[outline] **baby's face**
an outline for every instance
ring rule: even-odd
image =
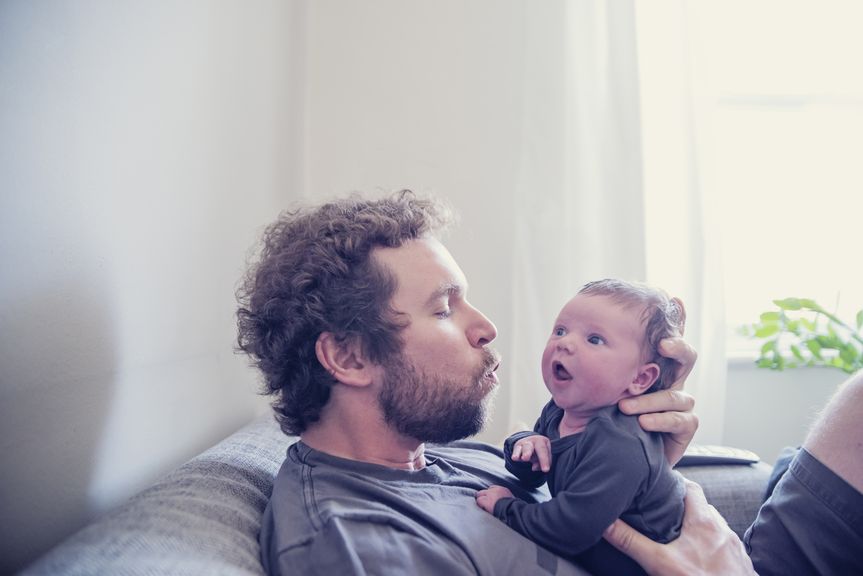
[[[629,395],[628,388],[637,378],[643,365],[642,348],[644,333],[640,309],[621,305],[604,296],[579,294],[569,301],[560,311],[542,357],[542,372],[544,381],[556,404],[564,410],[588,413],[598,408],[610,405]]]

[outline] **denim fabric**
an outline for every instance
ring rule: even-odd
[[[805,449],[801,449],[790,463],[787,473],[782,474],[768,500],[762,507],[753,525],[744,536],[744,542],[758,574],[762,576],[779,575],[840,575],[863,574],[863,495],[808,453]]]

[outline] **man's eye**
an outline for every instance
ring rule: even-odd
[[[587,341],[592,344],[597,345],[604,344],[605,340],[600,336],[596,335],[592,335],[588,337]]]
[[[441,319],[443,319],[447,318],[451,316],[451,311],[450,309],[446,309],[435,313],[435,316]]]

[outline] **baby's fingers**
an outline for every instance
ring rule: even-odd
[[[531,442],[523,442],[518,444],[517,444],[513,450],[512,459],[515,461],[523,461],[525,462],[530,461],[533,456],[534,452],[534,448]]]
[[[534,470],[538,469],[545,473],[549,472],[552,459],[550,449],[550,444],[546,442],[535,444],[536,456],[535,461],[538,466],[533,466]]]

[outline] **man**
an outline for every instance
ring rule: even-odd
[[[269,574],[413,573],[420,574],[578,574],[580,569],[530,542],[478,508],[472,501],[477,491],[491,484],[504,484],[525,500],[544,498],[514,484],[503,468],[499,451],[483,444],[457,441],[481,430],[497,379],[498,355],[490,345],[497,335],[494,325],[467,300],[468,280],[434,233],[447,223],[447,216],[437,205],[404,192],[375,202],[355,198],[285,214],[266,231],[260,261],[250,270],[240,294],[239,343],[261,369],[281,427],[286,433],[300,435],[277,476],[260,535],[262,561]],[[696,487],[689,485],[682,536],[666,546],[646,542],[617,522],[605,537],[653,573],[693,572],[752,573],[752,566],[741,544]],[[691,397],[679,391],[694,362],[695,353],[681,340],[664,341],[661,352],[680,363],[675,389],[622,401],[621,410],[639,415],[643,427],[666,434],[666,456],[672,464],[679,459],[697,427]],[[859,489],[857,464],[847,463],[846,480]],[[851,390],[859,411],[861,384]],[[828,432],[818,445],[834,444]],[[820,449],[807,445],[817,458]],[[753,547],[762,532],[756,529]]]

